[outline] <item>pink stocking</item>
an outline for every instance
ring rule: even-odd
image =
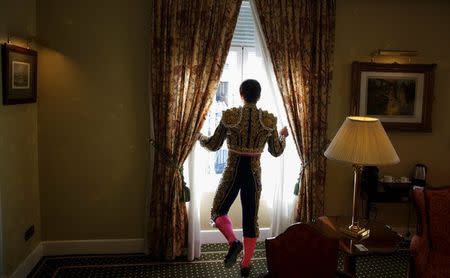
[[[256,237],[254,238],[244,237],[244,254],[243,258],[241,262],[241,266],[245,268],[249,267],[251,260],[253,256],[257,238]]]
[[[216,226],[221,232],[225,237],[228,242],[228,243],[230,246],[232,242],[236,240],[236,238],[233,229],[231,219],[226,215],[222,215],[224,216],[220,216],[215,219],[215,224]]]

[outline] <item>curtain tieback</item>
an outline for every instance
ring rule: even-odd
[[[176,169],[176,173],[181,177],[183,189],[183,193],[181,197],[181,201],[185,202],[189,202],[190,200],[190,189],[186,185],[183,172],[183,166],[179,167],[178,164],[172,155],[171,155],[159,145],[158,145],[154,139],[149,139],[149,141],[150,145],[164,157],[166,158],[166,163],[170,165],[172,167]]]
[[[321,156],[324,156],[324,152],[328,146],[331,141],[327,139],[327,143],[310,157],[310,159],[301,164],[301,169],[296,185],[295,183],[294,191],[294,195],[298,196],[299,195],[300,187],[300,181],[303,174],[304,170],[310,163],[316,159]]]

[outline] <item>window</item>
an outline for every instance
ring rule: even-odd
[[[255,79],[259,81],[262,87],[261,98],[257,105],[261,108],[276,113],[273,108],[274,98],[273,93],[269,91],[269,85],[267,81],[267,74],[263,59],[258,53],[257,42],[255,38],[255,25],[249,2],[244,1],[241,8],[232,42],[221,77],[220,82],[201,133],[211,137],[220,121],[223,111],[232,107],[240,107],[242,103],[239,92],[239,87],[242,82],[247,79]],[[218,152],[209,152],[202,154],[206,161],[204,171],[206,181],[204,191],[215,191],[225,167],[228,154],[226,142]]]

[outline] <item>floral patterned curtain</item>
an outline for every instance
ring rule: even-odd
[[[324,213],[324,190],[326,167],[326,160],[323,155],[327,142],[327,112],[332,74],[335,20],[335,0],[255,0],[260,20],[270,54],[278,84],[280,89],[295,143],[302,162],[302,168],[299,179],[300,183],[300,194],[297,209],[297,221],[308,222]]]
[[[154,126],[154,139],[151,141],[154,147],[154,166],[152,184],[149,191],[147,240],[148,252],[155,259],[171,260],[182,254],[187,242],[187,218],[186,207],[183,201],[183,184],[180,170],[196,140],[218,84],[232,38],[242,0],[152,0],[150,51],[150,95],[152,103]]]

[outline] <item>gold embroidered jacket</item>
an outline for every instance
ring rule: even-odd
[[[268,149],[271,154],[276,157],[283,153],[285,146],[285,138],[282,136],[278,137],[277,124],[277,118],[272,114],[266,111],[257,108],[255,104],[246,104],[242,107],[229,109],[223,112],[222,118],[212,137],[200,136],[199,140],[201,145],[209,150],[214,151],[220,149],[225,139],[227,139],[228,150],[240,154],[257,155],[262,153],[266,142],[268,143]]]
[[[251,155],[251,169],[255,184],[255,210],[254,221],[256,237],[259,235],[258,214],[261,191],[261,178],[260,155],[263,151],[267,141],[268,149],[271,154],[276,157],[283,153],[285,146],[285,139],[283,136],[279,137],[276,124],[277,120],[275,116],[267,112],[257,108],[255,104],[247,104],[242,107],[229,109],[223,112],[222,118],[213,135],[209,137],[201,135],[199,139],[201,145],[209,150],[214,151],[219,150],[223,144],[224,140],[227,139],[228,152],[227,164],[216,192],[211,210],[211,218],[212,224],[220,214],[220,210],[235,181],[238,162],[241,155]]]

